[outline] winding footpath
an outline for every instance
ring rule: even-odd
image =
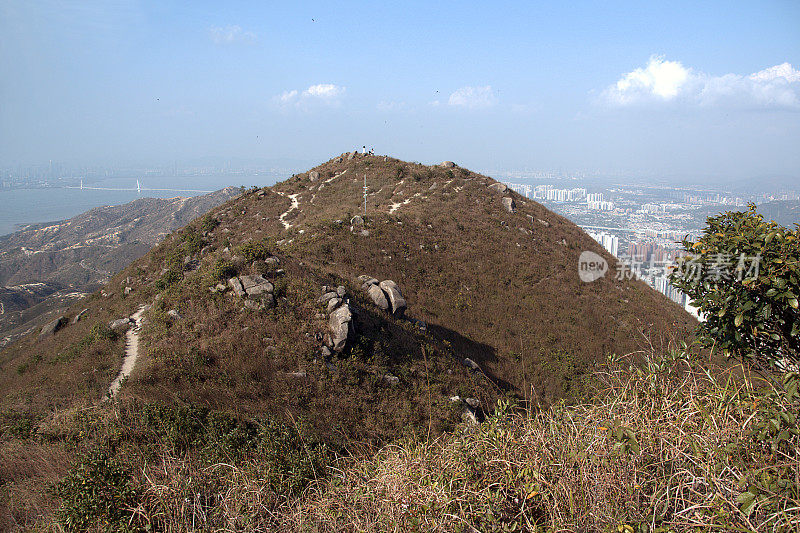
[[[139,333],[141,329],[142,321],[142,315],[146,309],[146,305],[141,305],[134,314],[130,317],[135,323],[130,327],[126,333],[126,342],[125,355],[121,370],[109,387],[106,397],[109,399],[113,399],[120,388],[123,382],[130,374],[134,368],[138,357],[138,353]]]

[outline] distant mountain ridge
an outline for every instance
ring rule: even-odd
[[[0,348],[11,339],[3,339],[28,329],[58,308],[99,288],[115,273],[146,252],[172,231],[182,227],[211,209],[239,195],[242,190],[233,186],[215,192],[195,197],[155,198],[143,198],[121,205],[99,207],[63,221],[28,225],[17,232],[0,237]]]

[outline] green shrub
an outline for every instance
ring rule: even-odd
[[[279,277],[275,279],[273,285],[274,289],[273,293],[276,298],[282,298],[287,296],[288,286],[288,280],[284,277]]]
[[[313,479],[325,477],[325,466],[327,459],[327,450],[325,446],[305,438],[302,424],[296,427],[287,424],[273,419],[268,419],[259,425],[257,436],[258,441],[257,452],[262,459],[266,470],[265,474],[273,490],[282,494],[299,494]]]
[[[130,470],[105,451],[96,451],[82,458],[56,486],[55,493],[62,500],[58,515],[60,524],[68,531],[85,531],[95,526],[108,530],[124,527],[128,522],[130,510],[134,505],[137,495],[132,483]]]
[[[101,340],[113,340],[117,338],[117,333],[104,323],[99,322],[94,324],[90,330],[89,334],[90,340],[90,344]]]
[[[199,253],[202,248],[204,244],[204,241],[201,234],[198,232],[188,229],[186,233],[184,233],[183,238],[184,243],[183,246],[184,249],[188,255],[193,255]]]
[[[267,243],[264,241],[251,241],[241,245],[238,249],[238,253],[244,257],[247,262],[258,260],[263,260],[271,256]]]
[[[160,279],[156,281],[156,288],[159,290],[164,290],[179,282],[183,280],[183,273],[182,269],[178,270],[171,267]]]
[[[99,322],[94,324],[88,333],[77,342],[70,345],[67,349],[60,353],[50,361],[50,364],[62,363],[70,361],[80,356],[83,351],[100,341],[112,341],[119,337],[117,333],[104,323]]]
[[[707,219],[707,227],[698,241],[694,243],[685,238],[683,245],[689,255],[679,260],[679,266],[670,276],[672,284],[689,296],[706,319],[698,328],[705,345],[719,347],[728,356],[739,358],[763,371],[782,371],[800,364],[800,315],[797,308],[800,295],[800,225],[793,231],[772,222],[765,222],[752,203],[746,212],[728,212]]]
[[[218,219],[210,214],[206,214],[202,219],[200,225],[201,230],[207,232],[213,231],[220,223]]]
[[[224,258],[218,258],[212,267],[211,271],[211,275],[214,280],[222,280],[230,278],[236,275],[237,271],[236,267],[231,261]]]

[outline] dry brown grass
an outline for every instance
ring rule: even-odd
[[[124,519],[132,528],[159,531],[311,531],[318,532],[387,531],[621,531],[625,532],[712,531],[797,531],[800,526],[800,501],[796,484],[780,491],[765,492],[749,514],[741,511],[741,495],[764,474],[796,480],[799,471],[796,434],[783,448],[773,449],[747,435],[773,402],[748,377],[734,376],[734,370],[711,370],[697,361],[675,356],[661,359],[643,355],[643,367],[613,362],[599,377],[603,385],[592,402],[574,406],[559,404],[533,412],[500,403],[494,415],[479,426],[459,426],[456,431],[433,438],[405,438],[376,452],[333,458],[313,472],[312,481],[301,494],[286,493],[269,481],[270,462],[257,453],[209,461],[214,448],[191,447],[181,452],[162,441],[163,435],[142,428],[134,404],[70,410],[47,420],[39,427],[39,440],[7,438],[1,443],[3,456],[10,459],[0,466],[5,528],[47,526],[59,504],[44,489],[62,478],[74,453],[71,442],[90,449],[104,442],[117,442],[117,458],[130,465],[136,496]],[[301,452],[307,442],[301,438],[297,443]],[[796,403],[781,408],[798,410]]]
[[[38,524],[45,524],[41,517],[51,516],[58,506],[58,500],[45,489],[57,482],[67,471],[71,465],[71,454],[66,446],[18,440],[5,440],[0,443],[0,530],[5,531],[28,529]]]
[[[518,413],[493,418],[489,423],[426,443],[388,447],[373,458],[333,472],[333,481],[314,486],[284,525],[287,530],[340,531],[526,531],[607,531],[628,525],[631,531],[797,531],[800,526],[800,501],[775,494],[766,499],[748,516],[740,511],[736,499],[744,491],[740,483],[753,470],[765,471],[784,461],[797,473],[798,455],[775,457],[739,439],[754,420],[752,382],[732,379],[728,373],[713,378],[696,367],[687,372],[642,372],[619,369],[603,375],[606,388],[595,403],[568,408],[555,406],[538,414]],[[614,438],[614,427],[628,427],[636,440]],[[726,445],[736,445],[738,452],[726,453]],[[778,510],[768,510],[773,503]]]

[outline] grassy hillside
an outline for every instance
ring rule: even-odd
[[[460,168],[431,167],[366,155],[352,159],[337,158],[308,173],[294,177],[271,188],[250,191],[176,233],[112,279],[103,292],[75,305],[69,315],[88,307],[87,319],[42,342],[32,335],[0,355],[0,384],[6,392],[3,407],[38,413],[52,405],[67,406],[76,398],[95,400],[103,395],[103,385],[114,372],[115,348],[81,343],[91,326],[131,314],[140,304],[152,304],[142,338],[146,351],[124,393],[148,399],[179,399],[249,413],[293,405],[320,421],[341,419],[339,410],[347,397],[362,417],[382,403],[371,395],[404,397],[419,409],[419,396],[426,398],[425,414],[407,412],[390,399],[387,408],[398,421],[389,432],[431,416],[429,411],[453,395],[474,396],[488,405],[503,394],[549,402],[566,396],[580,397],[582,378],[599,358],[661,346],[690,327],[692,319],[677,306],[639,282],[613,279],[616,262],[574,224],[511,192],[502,194],[489,187],[494,181]],[[317,353],[326,318],[316,300],[323,285],[344,286],[357,309],[357,337],[331,366]],[[210,292],[210,288],[231,275],[261,272],[276,285],[278,307],[265,311],[242,310],[242,302],[229,292]],[[428,327],[378,311],[359,286],[359,274],[397,281],[409,305],[406,315]],[[586,249],[601,253],[612,265],[608,276],[593,283],[582,283],[577,276],[577,256]],[[349,220],[358,211],[365,173],[370,187],[364,226],[352,227]],[[277,267],[245,255],[241,247],[248,244],[281,261]],[[400,387],[377,386],[384,373],[402,374]],[[300,383],[281,374],[301,370],[311,376]],[[507,212],[500,201],[505,196],[516,200],[516,213]],[[468,357],[482,369],[477,373],[460,364]],[[196,262],[197,270],[184,271],[183,258]],[[171,308],[179,312],[180,320],[165,315]]]
[[[123,205],[99,207],[63,221],[29,225],[19,231],[0,237],[0,348],[64,312],[74,301],[103,286],[112,274],[128,266],[132,260],[142,256],[172,231],[179,229],[206,212],[238,195],[239,188],[230,187],[209,194],[188,198],[141,198]]]
[[[427,439],[456,428],[461,421],[491,416],[499,399],[534,408],[586,400],[597,385],[596,369],[608,356],[666,350],[671,343],[686,336],[694,320],[679,307],[640,282],[615,278],[617,262],[577,226],[482,176],[456,166],[425,166],[384,157],[343,155],[274,186],[249,191],[171,235],[65,314],[66,325],[51,336],[30,335],[0,353],[0,412],[14,469],[4,474],[6,506],[25,521],[34,519],[36,505],[48,510],[66,505],[67,489],[54,499],[33,489],[65,477],[69,463],[84,465],[69,475],[132,481],[131,490],[140,495],[142,477],[182,466],[173,459],[200,456],[203,470],[218,461],[250,465],[271,480],[270,507],[313,478],[325,478],[332,460],[364,454],[396,439]],[[120,369],[125,342],[122,333],[109,330],[109,322],[129,316],[142,305],[149,305],[139,337],[139,360],[113,403],[96,406]],[[407,304],[405,314],[382,311],[362,287],[362,275],[396,282]],[[578,257],[583,250],[593,250],[611,263],[608,276],[589,284],[578,280]],[[346,304],[352,316],[344,349],[333,353],[323,345],[334,346],[333,311]],[[236,276],[269,286],[269,298],[239,297],[229,279]],[[32,439],[42,460],[26,456],[17,439]],[[362,209],[364,174],[368,183],[367,216],[355,217]],[[331,289],[344,294],[344,302],[319,301]],[[181,480],[167,473],[166,484]],[[209,477],[209,487],[223,488]]]
[[[165,531],[205,530],[228,531],[471,531],[583,531],[587,532],[752,531],[796,531],[800,525],[800,503],[797,420],[782,420],[780,429],[789,432],[789,439],[773,428],[775,413],[797,413],[798,401],[765,389],[736,369],[721,371],[682,351],[664,355],[649,354],[635,368],[616,360],[603,367],[592,402],[569,406],[560,403],[546,409],[522,410],[505,400],[482,425],[465,424],[440,437],[408,436],[374,453],[355,447],[344,454],[325,445],[304,421],[281,422],[267,416],[243,421],[219,412],[129,401],[57,411],[36,425],[4,425],[0,447],[4,460],[0,466],[0,525],[3,529]]]

